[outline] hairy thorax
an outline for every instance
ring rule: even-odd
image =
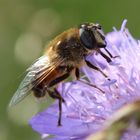
[[[62,60],[61,66],[62,65],[70,65],[74,67],[80,67],[78,66],[82,65],[84,58],[88,53],[88,52],[83,45],[80,40],[79,34],[79,30],[73,28],[66,32],[63,32],[61,35],[56,38],[51,42],[50,43],[47,50],[48,54],[52,60],[53,61],[57,61]]]

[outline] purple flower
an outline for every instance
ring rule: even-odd
[[[67,103],[63,105],[62,126],[60,127],[57,126],[58,112],[58,101],[57,101],[44,111],[34,116],[29,122],[33,129],[38,132],[44,137],[50,135],[55,135],[51,140],[66,140],[70,139],[75,140],[83,140],[87,138],[91,134],[93,134],[103,129],[104,122],[110,118],[114,113],[125,105],[132,103],[140,97],[140,69],[139,65],[140,61],[140,42],[134,39],[129,32],[125,27],[126,23],[125,19],[120,30],[113,29],[114,31],[106,35],[107,47],[110,53],[114,56],[111,63],[108,63],[99,53],[88,57],[87,59],[92,63],[98,66],[109,77],[106,78],[99,72],[84,66],[81,70],[85,75],[81,77],[81,81],[74,81],[61,84],[58,89],[61,94]],[[140,136],[140,132],[135,135],[133,135],[126,132],[121,140],[126,140],[126,134],[128,139],[130,134],[131,136],[132,140],[135,138],[135,140],[138,140]],[[96,85],[98,88],[93,87],[85,83],[86,81],[92,85]],[[107,52],[103,49],[102,51],[108,56]]]

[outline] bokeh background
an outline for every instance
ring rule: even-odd
[[[61,32],[66,29],[77,25],[83,22],[96,22],[101,23],[106,33],[112,31],[112,27],[114,26],[119,29],[123,19],[128,19],[127,27],[128,27],[135,38],[140,38],[140,16],[139,18],[140,10],[140,0],[119,0],[115,1],[111,0],[69,0],[71,1],[63,0],[0,0],[0,140],[39,140],[40,136],[36,133],[32,131],[31,127],[28,125],[28,121],[31,117],[33,115],[46,106],[46,102],[41,103],[35,102],[33,98],[29,96],[29,97],[15,107],[8,109],[7,107],[11,97],[15,91],[21,80],[24,76],[26,68],[37,58],[43,53],[44,48],[48,41]]]

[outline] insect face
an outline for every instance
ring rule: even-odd
[[[85,47],[90,50],[101,48],[105,48],[106,46],[105,36],[101,27],[99,24],[90,23],[87,23],[80,25],[79,33],[80,35],[80,39],[82,43],[84,46]]]

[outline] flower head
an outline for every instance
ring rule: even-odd
[[[36,115],[30,120],[30,124],[34,130],[38,132],[43,136],[54,135],[55,137],[51,139],[60,140],[65,140],[69,139],[78,140],[86,139],[89,135],[101,130],[105,121],[115,112],[125,105],[131,103],[140,97],[140,69],[139,65],[140,59],[140,42],[134,39],[125,27],[126,21],[125,19],[119,32],[118,30],[114,29],[114,31],[106,35],[107,46],[107,50],[112,54],[112,62],[108,63],[104,57],[99,53],[88,56],[87,59],[92,63],[99,67],[108,77],[107,79],[104,75],[99,72],[92,69],[87,66],[82,67],[81,70],[84,74],[79,81],[74,81],[61,84],[58,89],[61,94],[67,103],[63,105],[62,124],[61,128],[57,126],[58,112],[58,103],[57,101],[44,111]],[[109,57],[110,57],[108,53],[104,49],[100,50]]]

